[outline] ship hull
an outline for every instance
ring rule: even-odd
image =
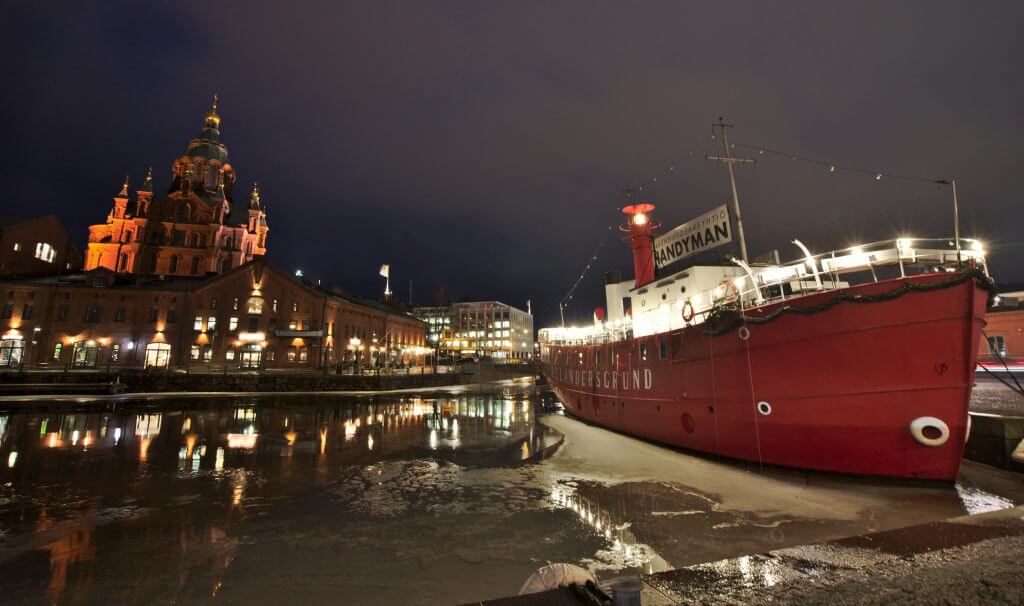
[[[842,473],[951,481],[957,477],[969,428],[968,409],[988,293],[974,278],[948,286],[951,274],[929,274],[810,295],[748,311],[748,316],[764,318],[784,306],[814,309],[813,313],[783,313],[768,322],[743,322],[714,336],[696,327],[607,344],[583,346],[552,345],[543,372],[570,415],[621,432],[683,448],[765,464]],[[912,290],[887,298],[907,283],[917,287],[942,286],[933,290]],[[841,291],[844,297],[861,297],[872,302],[846,301],[831,305]]]

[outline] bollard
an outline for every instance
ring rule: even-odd
[[[638,578],[632,578],[619,581],[613,585],[613,606],[641,606],[641,594],[643,586],[643,582]]]

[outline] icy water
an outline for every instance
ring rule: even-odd
[[[967,463],[957,486],[921,485],[768,469],[685,454],[586,425],[559,415],[538,415],[531,384],[507,382],[474,389],[360,398],[322,396],[220,397],[0,404],[0,599],[5,603],[235,603],[456,604],[516,593],[530,572],[549,562],[572,562],[603,577],[649,571],[1004,507],[1024,502],[1024,486],[1018,476]]]

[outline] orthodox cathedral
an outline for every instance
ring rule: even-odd
[[[220,140],[220,123],[215,96],[212,108],[205,117],[203,129],[189,144],[186,152],[173,163],[171,174],[171,184],[166,194],[155,199],[152,169],[132,201],[127,177],[104,223],[90,226],[84,269],[106,268],[119,273],[177,276],[203,276],[210,273],[222,273],[265,254],[268,226],[258,187],[254,184],[247,203],[236,198],[237,175],[229,161],[227,148]]]

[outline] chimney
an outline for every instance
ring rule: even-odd
[[[626,225],[620,226],[620,230],[627,234],[623,240],[629,242],[633,251],[634,263],[635,287],[638,288],[654,280],[655,272],[655,264],[653,246],[653,237],[654,231],[661,223],[650,218],[650,212],[654,210],[655,206],[647,203],[639,203],[627,206],[622,209],[623,213],[627,215],[628,221]]]

